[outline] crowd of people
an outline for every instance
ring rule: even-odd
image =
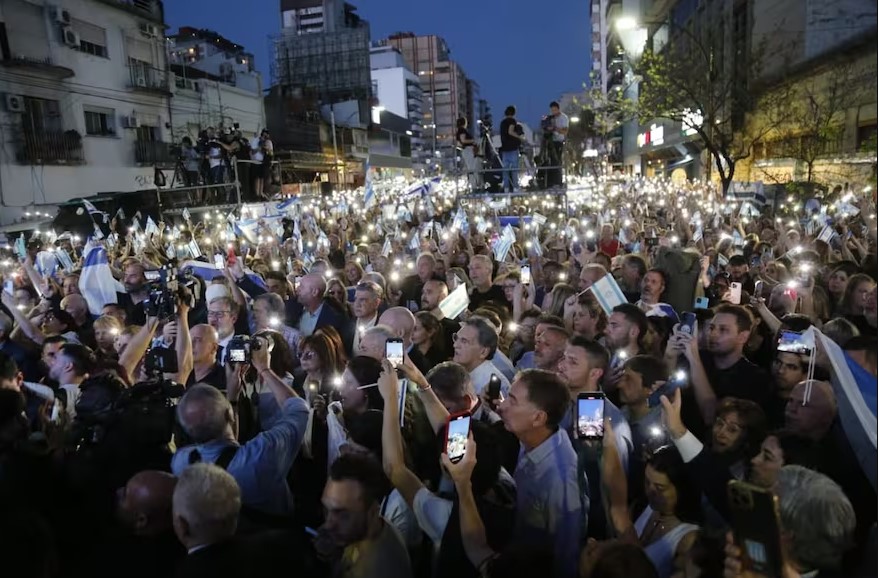
[[[454,198],[452,185],[372,184],[368,201],[359,190],[254,207],[230,216],[210,212],[142,229],[138,219],[109,218],[99,238],[36,235],[5,250],[0,338],[0,566],[8,576],[299,576],[359,578],[454,577],[667,578],[876,576],[876,490],[864,454],[842,412],[853,403],[815,333],[841,348],[854,376],[867,379],[866,403],[874,414],[878,327],[875,200],[868,187],[841,187],[821,195],[777,199],[774,206],[724,198],[712,185],[652,179],[603,179],[569,183],[565,197],[535,195],[476,201]],[[603,401],[603,425],[578,436],[576,401],[583,393]],[[467,442],[445,430],[460,415],[470,418]],[[390,344],[402,344],[401,362],[386,359]],[[606,287],[618,287],[619,302],[607,304]]]

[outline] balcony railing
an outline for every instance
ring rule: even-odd
[[[143,64],[129,64],[130,81],[130,85],[132,89],[154,92],[159,92],[170,93],[169,75],[167,71],[158,69],[149,65]]]
[[[80,164],[85,162],[81,136],[75,131],[41,131],[37,132],[23,131],[17,152],[17,158],[20,163],[31,165],[41,165],[46,164],[51,165]]]
[[[140,164],[169,164],[175,162],[176,159],[171,148],[171,143],[156,141],[135,141],[135,161]]]
[[[156,22],[160,23],[164,21],[163,9],[161,3],[156,0],[98,0],[105,4],[110,5],[135,15],[149,18]]]

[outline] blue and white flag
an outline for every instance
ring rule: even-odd
[[[590,289],[597,300],[607,315],[610,315],[615,307],[628,302],[616,281],[611,274],[607,274],[592,285]]]
[[[180,266],[180,271],[189,270],[195,275],[207,282],[224,275],[223,271],[216,269],[213,263],[198,261],[193,261],[184,261]],[[246,267],[244,271],[247,278],[255,284],[262,288],[267,290],[264,280],[257,274]]]
[[[97,215],[101,216],[105,224],[109,221],[109,217],[107,213],[103,212],[98,209],[90,202],[82,198],[82,203],[92,218]]]
[[[766,204],[766,198],[764,193],[763,184],[760,180],[755,182],[732,182],[727,192],[726,199],[731,200],[744,201],[748,201],[754,205],[762,207]]]
[[[87,250],[79,281],[79,288],[82,295],[87,301],[90,313],[95,316],[99,316],[104,306],[109,303],[117,304],[117,292],[124,292],[124,287],[114,278],[110,269],[106,250],[98,245],[91,245]]]
[[[657,303],[652,305],[647,305],[648,309],[645,311],[646,317],[662,317],[671,319],[675,323],[679,323],[679,317],[678,315],[672,306],[666,303]]]
[[[838,405],[838,419],[861,468],[875,490],[878,485],[878,434],[878,403],[875,378],[843,352],[838,345],[812,326],[806,333],[811,332],[818,346],[825,352],[830,364],[831,381]]]

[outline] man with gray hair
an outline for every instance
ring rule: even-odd
[[[221,567],[220,563],[226,564],[230,562],[229,543],[235,535],[242,503],[241,491],[234,477],[221,468],[213,464],[199,463],[188,467],[180,473],[173,494],[173,526],[178,539],[189,553],[178,569],[177,576],[188,576],[203,575],[206,568]],[[226,570],[217,575],[227,574]]]
[[[343,312],[333,305],[331,300],[325,297],[327,285],[324,276],[312,273],[301,278],[297,291],[297,301],[302,306],[297,328],[303,337],[310,336],[318,329],[322,327],[331,326],[337,329],[342,339],[347,353],[352,354],[353,325]]]
[[[370,328],[378,324],[379,309],[381,305],[383,294],[381,287],[377,284],[371,281],[362,281],[355,287],[355,296],[352,308],[355,316],[355,328],[352,348],[354,356],[361,354],[360,349],[360,339],[363,333]]]
[[[487,255],[473,255],[469,265],[469,273],[473,286],[470,292],[470,303],[468,307],[469,311],[474,311],[481,306],[490,302],[505,307],[511,311],[511,305],[507,299],[502,288],[493,283],[493,261]]]
[[[379,324],[367,329],[360,338],[359,349],[359,355],[370,357],[379,361],[384,360],[385,346],[386,341],[395,337],[395,332],[391,327]]]
[[[241,390],[240,380],[230,380],[226,396],[214,387],[203,384],[197,384],[188,389],[177,407],[177,419],[193,444],[177,449],[171,464],[173,473],[178,475],[190,464],[201,462],[216,463],[228,471],[240,485],[243,504],[268,516],[290,516],[294,504],[285,478],[300,448],[310,412],[308,406],[270,367],[270,354],[266,346],[251,352],[251,365],[274,396],[281,411],[272,427],[260,433],[240,446],[236,438],[237,420],[236,409]]]
[[[499,336],[496,329],[492,324],[482,317],[474,316],[461,323],[461,328],[454,336],[454,352],[453,361],[463,366],[469,373],[476,393],[481,396],[489,383],[492,375],[496,375],[500,380],[502,392],[504,396],[508,393],[510,385],[508,380],[503,374],[490,360],[494,355],[498,345]]]
[[[288,345],[293,356],[297,356],[299,342],[301,338],[299,331],[286,324],[285,316],[286,308],[284,301],[280,296],[274,293],[263,293],[253,298],[251,321],[250,326],[251,334],[264,330],[273,330],[281,334]]]

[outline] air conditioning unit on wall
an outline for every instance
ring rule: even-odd
[[[68,26],[64,26],[62,29],[62,39],[64,44],[70,47],[75,48],[79,48],[80,44],[80,37],[72,28]]]
[[[130,116],[122,116],[122,126],[125,128],[139,128],[139,121],[136,115],[132,115]]]
[[[55,22],[64,25],[71,25],[71,15],[68,11],[56,6],[52,8],[52,16]]]
[[[5,97],[6,108],[7,112],[14,113],[21,113],[25,111],[24,99],[22,96],[13,94],[6,94]]]

